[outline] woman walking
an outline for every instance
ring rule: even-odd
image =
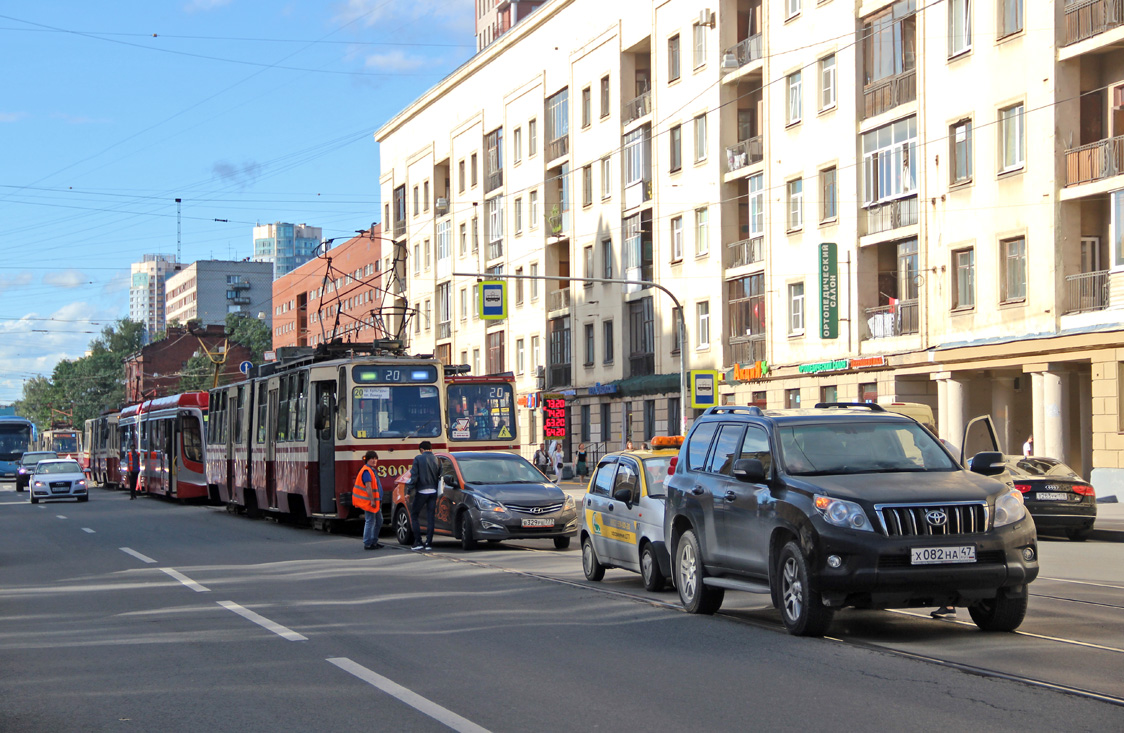
[[[587,453],[586,444],[583,442],[578,445],[576,460],[576,471],[578,475],[583,477],[588,475]]]

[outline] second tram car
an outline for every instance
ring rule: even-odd
[[[207,418],[208,392],[190,392],[151,400],[125,408],[118,419],[119,475],[121,485],[131,489],[130,483],[137,480],[129,466],[139,467],[139,486],[142,491],[182,500],[209,499],[209,494],[206,476],[203,437]]]
[[[88,462],[84,467],[91,479],[103,486],[114,487],[119,483],[119,452],[117,428],[119,413],[115,411],[106,413],[85,422],[85,439],[83,443],[83,454]]]

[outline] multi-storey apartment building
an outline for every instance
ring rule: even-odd
[[[336,338],[353,342],[369,342],[382,335],[383,293],[387,284],[383,276],[381,227],[376,226],[328,250],[323,255],[300,266],[273,282],[273,347],[292,346],[314,346]]]
[[[165,283],[167,278],[180,270],[181,266],[174,255],[162,254],[145,254],[140,262],[132,263],[129,296],[129,319],[145,324],[146,341],[165,330],[166,325],[165,312]]]
[[[529,15],[534,10],[547,0],[473,0],[475,4],[475,20],[477,51],[482,50],[508,31],[513,25]]]
[[[255,262],[271,262],[274,266],[274,277],[280,277],[313,258],[321,243],[322,229],[305,224],[277,223],[258,225],[253,228],[254,250],[251,259]]]
[[[225,324],[227,314],[240,313],[262,318],[267,325],[271,322],[273,269],[271,262],[201,260],[182,267],[181,271],[169,277],[166,282],[165,309],[167,321],[184,324],[196,320],[203,326]]]
[[[778,407],[853,400],[926,402],[935,410],[940,434],[957,445],[971,416],[992,414],[1004,449],[1014,452],[1033,433],[1037,453],[1062,457],[1108,492],[1124,482],[1124,310],[1124,122],[1124,30],[1115,0],[1038,7],[1020,0],[859,3],[737,0],[597,3],[592,0],[552,0],[380,128],[384,222],[407,259],[405,303],[438,313],[411,326],[420,347],[483,372],[513,369],[523,390],[570,391],[575,441],[638,441],[679,425],[678,353],[686,348],[689,368],[724,370],[723,401]],[[636,280],[628,285],[556,281],[509,283],[510,319],[496,323],[476,319],[473,278],[453,277],[455,271]],[[678,344],[671,299],[644,285],[649,279],[669,287],[682,305],[687,337]]]

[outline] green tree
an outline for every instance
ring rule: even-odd
[[[214,366],[210,358],[200,348],[189,358],[185,364],[179,386],[180,391],[207,391],[213,386]]]
[[[262,364],[264,352],[272,347],[272,335],[270,329],[264,321],[239,313],[231,313],[226,316],[225,328],[230,340],[246,347],[250,350],[251,354],[250,360],[256,364]]]

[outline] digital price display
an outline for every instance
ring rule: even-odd
[[[437,372],[436,367],[429,365],[383,366],[369,365],[353,367],[353,378],[356,384],[393,384],[432,383],[437,380]]]
[[[544,438],[549,439],[563,439],[568,433],[566,404],[565,399],[560,397],[547,397],[543,400]]]

